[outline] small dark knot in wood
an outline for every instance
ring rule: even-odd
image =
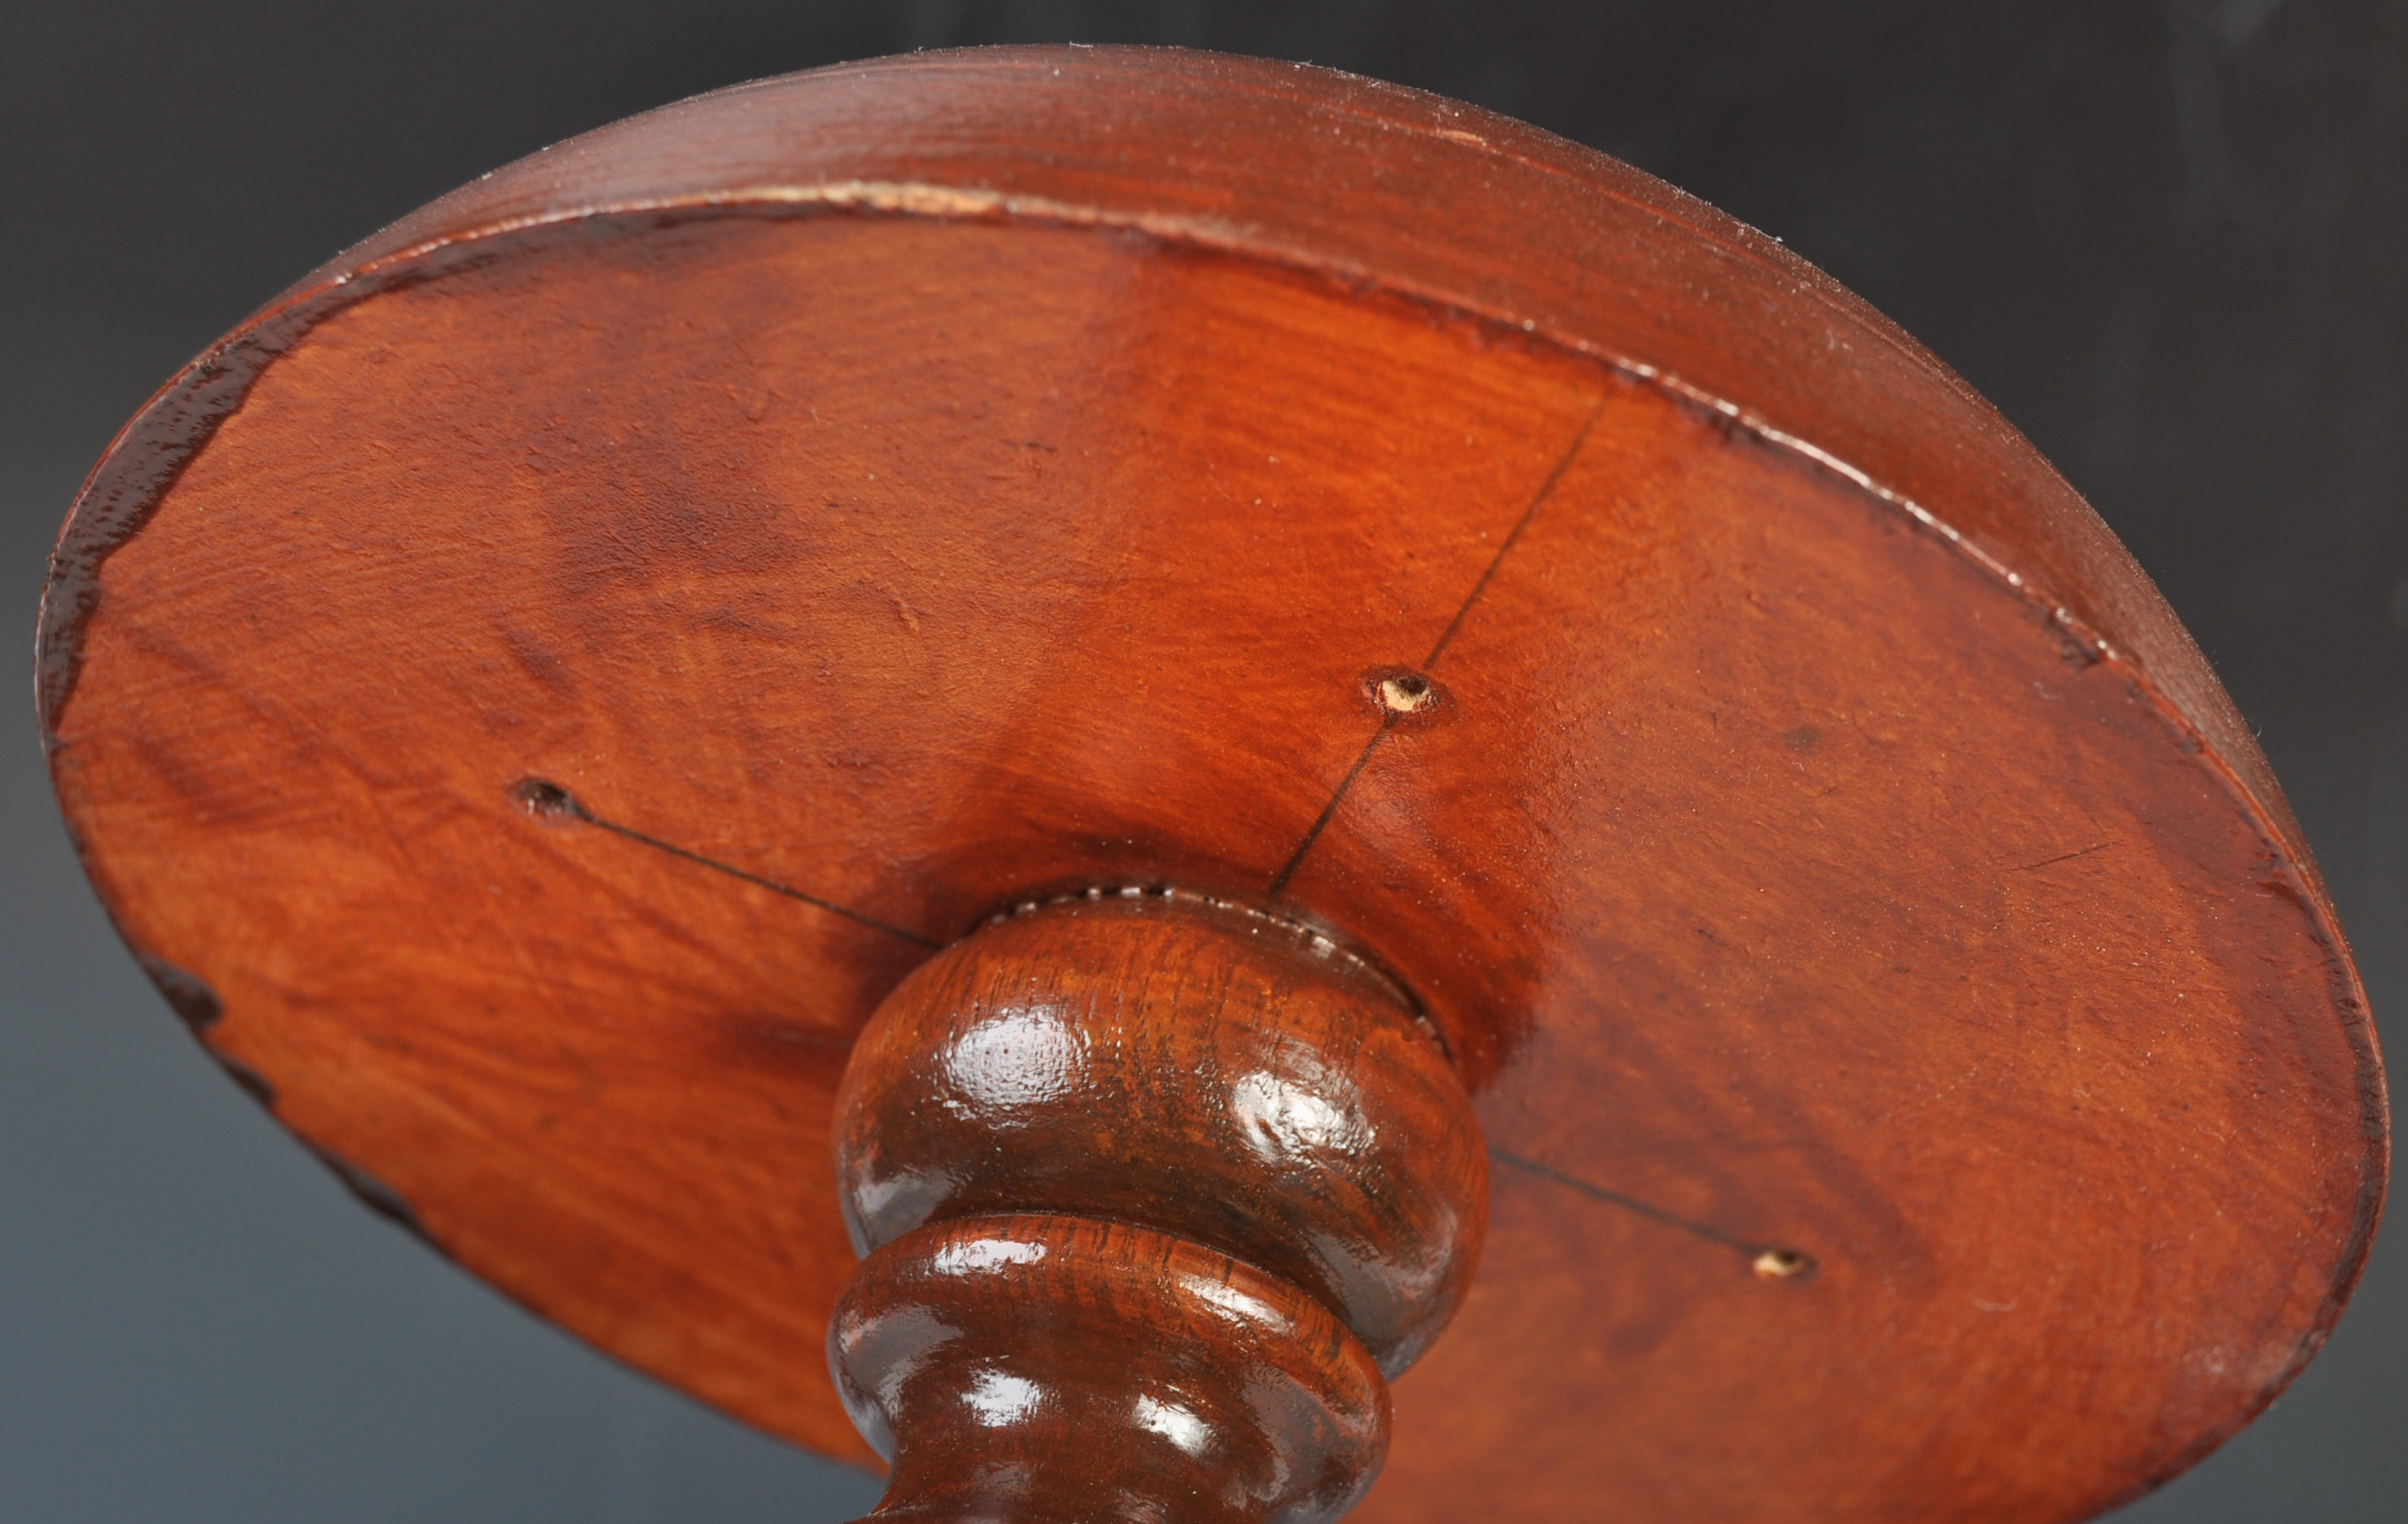
[[[839,1199],[865,1264],[838,1303],[829,1358],[855,1422],[896,1470],[878,1517],[1303,1524],[1340,1514],[1374,1477],[1386,1443],[1386,1385],[1429,1344],[1463,1299],[1485,1224],[1486,1159],[1477,1122],[1446,1059],[1391,983],[1327,941],[1269,916],[1183,894],[1074,901],[1000,920],[937,956],[889,996],[857,1045],[838,1100]]]

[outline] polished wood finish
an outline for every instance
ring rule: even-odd
[[[829,1333],[830,1359],[849,1412],[895,1470],[874,1520],[1152,1520],[1168,1524],[1319,1524],[1343,1514],[1375,1475],[1390,1432],[1387,1389],[1370,1356],[1323,1304],[1290,1283],[1185,1240],[1131,1225],[1083,1218],[1014,1216],[948,1220],[908,1234],[870,1256],[836,1308]]]
[[[2179,626],[2103,527],[2014,432],[1910,340],[1770,242],[1611,161],[1468,107],[1311,69],[1173,53],[1039,50],[901,60],[746,87],[622,124],[478,181],[297,285],[164,390],[94,470],[62,539],[43,614],[41,701],[60,798],[99,893],[202,1040],[357,1188],[483,1277],[622,1357],[781,1434],[865,1459],[817,1352],[853,1264],[828,1165],[838,1079],[871,1010],[931,953],[1028,896],[1140,883],[1270,904],[1372,954],[1440,1033],[1493,1150],[1492,1208],[1480,1275],[1444,1338],[1395,1387],[1395,1446],[1364,1519],[2073,1519],[2163,1480],[2258,1412],[2321,1343],[2361,1266],[2382,1198],[2388,1126],[2379,1061],[2337,919],[2261,756]]]
[[[1116,1519],[1202,1524],[1334,1519],[1371,1484],[1388,1441],[1387,1384],[1434,1340],[1468,1289],[1486,1210],[1487,1161],[1478,1122],[1436,1039],[1396,982],[1327,934],[1262,909],[1169,887],[1088,890],[1015,907],[923,964],[885,999],[857,1042],[836,1101],[837,1180],[853,1246],[869,1256],[838,1301],[829,1336],[831,1368],[854,1425],[896,1472],[876,1518]]]
[[[1468,1290],[1485,1219],[1488,1165],[1477,1118],[1439,1047],[1393,983],[1326,935],[1251,908],[1172,890],[1130,887],[1012,913],[924,963],[887,998],[855,1046],[836,1106],[838,1188],[854,1247],[867,1253],[929,1221],[1001,1212],[1054,1213],[1141,1224],[1223,1251],[1294,1283],[1327,1303],[1387,1374],[1401,1373],[1439,1333]]]

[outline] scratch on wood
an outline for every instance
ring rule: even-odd
[[[2009,871],[2019,872],[2030,872],[2084,857],[2118,845],[2116,841],[2110,840],[2097,843],[2090,846],[2034,862],[2020,865]]]
[[[942,944],[916,933],[884,922],[850,907],[710,858],[599,816],[558,784],[530,776],[511,785],[510,797],[528,814],[542,819],[587,824],[653,849],[833,914],[867,928],[934,951]]]
[[[1744,1256],[1759,1278],[1804,1281],[1812,1278],[1818,1262],[1813,1257],[1792,1247],[1742,1239],[1708,1224],[1686,1218],[1643,1200],[1597,1185],[1492,1145],[1488,1151],[1492,1159],[1510,1167],[1667,1227],[1672,1228]],[[1768,1272],[1760,1261],[1770,1261],[1779,1268]]]

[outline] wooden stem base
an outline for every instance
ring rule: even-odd
[[[924,964],[888,998],[857,1046],[838,1101],[838,1175],[850,1230],[868,1257],[840,1302],[830,1332],[830,1364],[857,1427],[896,1469],[878,1517],[1123,1519],[1174,1524],[1332,1519],[1370,1485],[1387,1444],[1386,1383],[1435,1338],[1466,1292],[1486,1217],[1486,1159],[1478,1126],[1446,1058],[1394,983],[1325,937],[1268,915],[1194,895],[1159,891],[1088,895],[1003,918]]]
[[[895,1463],[878,1519],[1015,1520],[1182,1520],[1201,1524],[1336,1518],[1374,1478],[1387,1445],[1390,1408],[1384,1381],[1362,1346],[1325,1306],[1289,1283],[1198,1245],[1144,1228],[1087,1218],[1024,1216],[963,1219],[925,1227],[873,1254],[848,1290],[833,1321],[830,1344],[842,1398],[863,1433]]]

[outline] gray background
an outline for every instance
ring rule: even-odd
[[[2213,657],[2288,787],[2358,947],[2379,1018],[2408,1004],[2408,0],[2073,0],[2061,4],[1205,4],[415,3],[7,2],[0,22],[0,598],[29,635],[46,547],[82,472],[153,387],[247,310],[340,247],[457,182],[552,140],[698,90],[797,67],[914,47],[997,40],[1162,40],[1327,63],[1473,99],[1620,154],[1786,239],[1924,338],[2039,442],[2131,546]],[[118,946],[69,857],[41,774],[29,694],[0,705],[0,1491],[5,1522],[843,1520],[872,1503],[876,1484],[736,1428],[540,1326],[365,1212],[197,1054]],[[2188,1475],[2120,1517],[2133,1520],[2390,1520],[2408,1517],[2408,1252],[2390,1233],[2329,1349],[2265,1418]]]

